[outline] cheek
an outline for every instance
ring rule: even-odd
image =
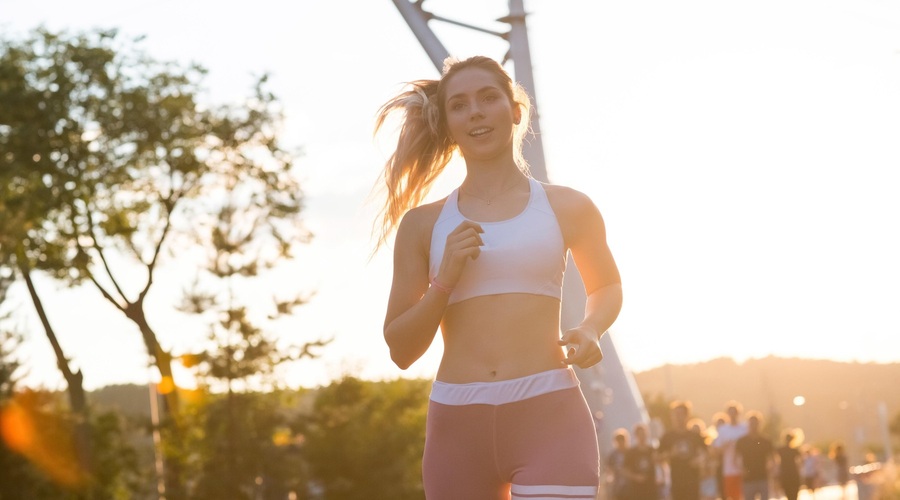
[[[452,114],[447,116],[445,123],[448,134],[455,140],[458,139],[459,135],[465,133],[466,120],[462,120],[458,117],[454,117]]]

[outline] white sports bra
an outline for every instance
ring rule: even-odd
[[[481,236],[483,243],[479,257],[468,262],[449,299],[450,304],[480,296],[511,293],[522,293],[548,296],[560,299],[563,276],[566,266],[566,249],[557,218],[550,205],[543,186],[533,178],[529,178],[530,188],[529,200],[524,210],[510,219],[494,222],[478,222],[484,231]],[[458,210],[458,188],[447,198],[432,233],[429,264],[429,277],[436,278],[443,257],[447,235],[466,219]]]

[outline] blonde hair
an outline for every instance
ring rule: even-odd
[[[524,138],[529,129],[531,103],[524,88],[513,80],[497,61],[483,56],[476,56],[463,60],[449,58],[445,60],[441,78],[437,80],[417,80],[408,83],[406,89],[385,103],[376,113],[375,134],[379,132],[388,117],[397,112],[403,113],[397,146],[385,165],[382,177],[386,194],[376,224],[378,235],[376,250],[385,243],[398,224],[401,218],[409,209],[419,205],[428,193],[437,178],[452,158],[458,147],[448,133],[444,106],[446,82],[459,71],[472,67],[487,70],[495,75],[501,88],[514,106],[521,110],[521,118],[516,127],[513,144],[515,162],[523,172],[528,173],[527,164],[522,154]]]

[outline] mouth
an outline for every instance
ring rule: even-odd
[[[494,130],[489,127],[481,127],[470,130],[468,134],[471,137],[480,137],[489,133]]]

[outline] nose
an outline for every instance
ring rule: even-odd
[[[469,109],[470,109],[470,119],[481,118],[485,116],[477,100],[472,103]]]

